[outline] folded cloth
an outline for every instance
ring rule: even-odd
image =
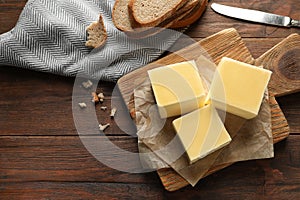
[[[79,72],[83,72],[94,78],[107,81],[115,81],[125,74],[147,64],[156,59],[176,41],[182,33],[175,31],[162,32],[155,36],[140,40],[129,39],[124,33],[115,28],[112,21],[111,13],[115,0],[29,0],[23,10],[15,27],[9,32],[0,35],[0,65],[9,65],[67,76],[75,76]],[[101,48],[92,50],[84,45],[87,39],[86,27],[91,23],[99,18],[100,13],[103,17],[105,26],[108,33],[108,39],[106,45]]]

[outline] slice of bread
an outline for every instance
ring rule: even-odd
[[[133,5],[136,0],[116,0],[114,7],[113,6],[112,16],[114,24],[118,29],[126,33],[129,37],[137,39],[141,39],[156,34],[162,30],[157,28],[141,26],[140,24],[136,22],[133,16]],[[208,0],[188,0],[171,16],[160,23],[155,27],[170,28],[181,28],[189,25],[197,20],[202,14],[206,7]]]
[[[173,24],[170,28],[182,28],[190,25],[194,23],[201,17],[207,6],[208,2],[208,0],[200,0],[197,6],[187,15]]]
[[[201,0],[188,0],[184,6],[183,6],[176,11],[177,12],[173,14],[170,18],[174,18],[175,15],[176,17],[178,12],[179,14],[179,15],[191,10],[191,9],[196,7],[200,1]]]
[[[149,27],[139,27],[138,23],[135,21],[133,17],[131,8],[134,0],[116,0],[112,12],[112,17],[115,27],[122,31],[126,32],[130,32],[134,31],[135,28],[139,28],[138,32],[145,31],[146,31],[150,29]],[[180,12],[184,12],[190,10],[191,7],[195,7],[200,0],[189,0],[177,11]]]
[[[188,2],[185,0],[170,0],[166,1],[162,0],[133,0],[131,4],[129,4],[131,11],[132,9],[132,14],[136,22],[142,26],[143,27],[153,27],[158,25],[162,22],[169,18],[180,8]]]
[[[113,22],[116,27],[117,28],[122,31],[133,31],[133,29],[136,25],[136,24],[135,20],[134,20],[131,12],[128,7],[130,0],[116,0],[113,9],[112,14],[112,18]]]
[[[99,20],[96,22],[91,23],[87,28],[88,37],[88,41],[86,41],[85,45],[88,47],[96,48],[100,47],[104,45],[107,39],[107,34],[106,29],[104,25],[103,19],[101,15],[99,15]]]
[[[173,16],[167,19],[160,24],[156,27],[149,28],[148,30],[140,29],[136,29],[136,31],[132,32],[126,32],[126,33],[130,38],[139,39],[145,38],[156,34],[162,31],[167,28],[171,27],[174,24],[179,20],[183,18],[191,12],[198,4],[198,2],[201,0],[190,0],[188,4],[187,4],[176,12]]]

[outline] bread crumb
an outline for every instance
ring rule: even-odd
[[[101,103],[103,103],[103,102],[105,98],[104,94],[103,93],[99,93],[98,96]]]
[[[103,19],[101,15],[99,15],[99,20],[96,22],[91,23],[87,28],[88,38],[86,39],[88,39],[85,44],[85,46],[93,48],[97,48],[103,46],[106,42],[107,38],[107,34],[106,29],[104,25]]]
[[[115,115],[117,111],[117,107],[116,109],[115,107],[111,109],[111,112],[110,117],[113,118],[114,118]]]
[[[86,103],[83,102],[78,104],[80,107],[81,108],[86,108],[87,107]]]
[[[98,97],[96,92],[92,92],[92,102],[96,104],[99,103],[99,97]]]
[[[104,111],[108,109],[107,108],[106,106],[102,106],[101,109],[102,110]]]
[[[82,83],[83,87],[87,89],[91,88],[93,85],[93,84],[90,80],[86,80],[88,81]]]
[[[108,123],[104,125],[100,124],[99,125],[99,130],[102,131],[103,131],[111,125]]]
[[[130,111],[130,115],[132,119],[135,119],[136,117],[136,113],[135,108],[131,108]]]

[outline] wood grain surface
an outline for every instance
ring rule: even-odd
[[[287,79],[278,82],[278,77],[282,76],[282,70],[287,74],[294,74],[298,69],[298,65],[291,65],[290,62],[278,61],[283,63],[280,66],[281,72],[278,68],[276,62],[274,65],[274,56],[277,60],[279,52],[282,54],[297,50],[300,46],[298,40],[300,36],[297,34],[292,35],[282,41],[273,48],[269,50],[255,61],[236,30],[232,28],[221,31],[179,51],[171,54],[129,74],[122,77],[118,82],[118,86],[122,95],[129,110],[134,108],[134,103],[132,98],[134,87],[131,80],[146,78],[148,70],[164,65],[172,64],[177,62],[181,62],[185,60],[197,60],[198,57],[207,54],[217,65],[222,57],[226,56],[238,60],[252,64],[261,65],[273,71],[272,78],[268,87],[270,94],[270,103],[271,111],[272,129],[274,144],[288,137],[289,133],[289,127],[286,119],[277,102],[274,97],[274,95],[283,95],[297,92],[300,88],[299,84],[300,79],[295,78],[291,80]],[[164,170],[158,170],[158,173],[161,178],[163,184],[167,190],[172,191],[180,189],[180,188],[189,184],[172,170],[162,169]],[[209,170],[208,175],[230,165],[230,163],[221,166],[217,166]],[[297,56],[292,54],[289,57],[292,63],[296,63]],[[234,120],[231,124],[238,124]],[[282,88],[279,92],[278,88]]]
[[[300,140],[300,92],[276,98],[289,124],[291,135],[285,140],[275,145],[275,159],[242,162],[234,164],[203,179],[194,187],[188,186],[174,192],[169,192],[165,190],[157,173],[134,174],[118,171],[106,166],[94,158],[86,149],[79,139],[72,115],[72,90],[75,79],[26,70],[10,66],[0,66],[0,73],[0,189],[0,199],[137,199],[272,199],[298,199],[300,195],[300,156],[299,152]],[[208,8],[201,19],[185,33],[197,42],[222,30],[233,27],[238,31],[253,57],[257,58],[285,38],[294,33],[300,33],[300,29],[292,28],[288,29],[245,22],[220,16]],[[251,8],[290,16],[296,19],[300,19],[300,5],[298,0],[275,1],[271,0],[262,1],[250,0],[219,0],[215,2],[247,8]],[[15,24],[21,11],[27,0],[1,0],[0,5],[0,34],[10,30]],[[117,146],[136,153],[137,149],[136,140],[115,123],[105,132]],[[112,92],[115,87],[114,83],[100,82],[98,87],[105,92],[109,102],[113,98],[120,102],[120,114],[125,111],[121,105],[121,97],[112,96]],[[183,38],[174,46],[183,47],[188,45]],[[107,115],[102,115],[98,109],[99,120],[111,120]],[[127,119],[119,122],[124,124],[128,123]],[[95,131],[91,137],[100,134]],[[112,156],[118,152],[111,152]]]

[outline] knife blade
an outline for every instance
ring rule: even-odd
[[[292,19],[290,17],[260,11],[256,10],[247,9],[236,7],[228,6],[216,3],[212,3],[211,7],[214,11],[218,13],[226,16],[244,20],[254,22],[273,25],[277,26],[290,27],[300,27],[300,21]]]

